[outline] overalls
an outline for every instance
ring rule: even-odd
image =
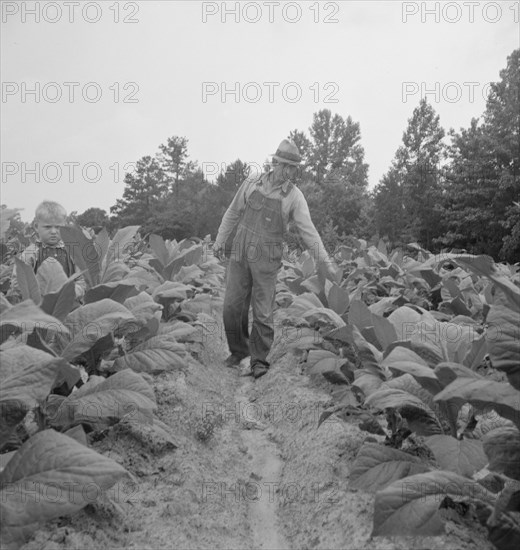
[[[75,271],[75,267],[70,255],[64,247],[43,247],[42,243],[38,243],[38,251],[36,261],[34,267],[34,272],[36,273],[42,264],[47,258],[52,257],[60,263],[67,277],[70,277]]]
[[[234,239],[227,274],[227,282],[224,303],[223,319],[229,348],[232,354],[242,358],[251,355],[251,366],[257,363],[269,365],[266,359],[274,339],[273,314],[275,299],[277,274],[282,262],[282,251],[284,231],[281,194],[279,198],[269,198],[262,194],[258,189],[254,189],[248,199]],[[250,338],[248,331],[248,316],[250,303],[253,310],[253,322]],[[293,188],[290,185],[285,194]]]

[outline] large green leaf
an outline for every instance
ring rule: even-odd
[[[144,324],[152,318],[161,319],[162,306],[153,300],[149,293],[142,291],[138,295],[127,298],[123,304],[133,315],[138,323]]]
[[[376,494],[374,510],[374,525],[372,536],[405,536],[410,535],[417,536],[440,535],[444,533],[444,524],[439,510],[443,497],[447,496],[454,500],[474,501],[479,500],[490,504],[494,503],[495,497],[479,484],[452,472],[444,471],[432,471],[425,473],[414,475],[395,482]]]
[[[61,365],[67,365],[65,360],[58,358],[52,358],[43,362],[40,361],[26,365],[12,373],[8,364],[2,366],[0,393],[0,448],[2,448],[18,423],[25,417],[26,412],[35,407],[48,396],[55,382]],[[4,376],[4,371],[11,371],[8,375]]]
[[[479,337],[474,339],[471,345],[463,359],[462,362],[464,365],[473,370],[480,366],[489,351],[488,341],[484,334]]]
[[[127,226],[117,231],[114,237],[111,241],[108,248],[105,259],[105,270],[109,267],[112,262],[117,262],[122,261],[127,251],[128,246],[133,240],[140,226]],[[103,276],[103,281],[105,281],[105,276]]]
[[[386,347],[382,356],[385,358],[389,355],[391,351],[397,347],[401,347],[410,349],[432,368],[433,368],[440,362],[444,361],[444,357],[441,355],[438,347],[426,341],[420,342],[421,341],[398,340]]]
[[[129,270],[125,278],[125,282],[134,284],[140,291],[145,290],[151,292],[160,285],[163,281],[162,277],[157,273],[155,269],[141,265],[136,265]]]
[[[427,342],[435,347],[438,354],[444,358],[448,357],[445,334],[442,330],[441,323],[439,323],[431,313],[417,306],[405,305],[393,311],[387,318],[394,325],[397,335],[397,340],[408,340],[421,343]]]
[[[319,307],[311,308],[303,313],[302,317],[306,319],[309,318],[313,318],[317,320],[324,320],[333,324],[337,329],[346,325],[345,321],[336,313],[332,309],[321,306]]]
[[[136,372],[144,372],[152,374],[157,374],[166,370],[178,369],[187,366],[185,345],[178,342],[172,334],[162,334],[151,338],[133,349],[132,352],[120,357],[115,360],[112,368],[116,370],[131,369]]]
[[[321,295],[324,290],[324,278],[318,275],[314,275],[301,282],[301,286],[311,293],[315,294],[317,296]]]
[[[41,364],[46,362],[54,357],[50,354],[25,344],[19,344],[0,351],[0,381],[4,381],[7,377],[15,375],[22,369],[32,364]]]
[[[304,335],[295,339],[293,339],[292,335],[288,337],[287,344],[287,349],[307,350],[314,349],[318,347],[323,341],[321,335],[317,332],[313,335]]]
[[[12,307],[11,303],[7,300],[3,293],[0,293],[0,314],[2,314],[6,311],[12,308]]]
[[[130,268],[126,264],[121,261],[114,261],[105,268],[103,272],[103,276],[100,282],[103,283],[118,282],[125,278],[130,271]]]
[[[294,298],[293,302],[289,308],[287,308],[287,313],[300,317],[306,312],[313,308],[323,308],[323,305],[319,299],[315,294],[310,292],[306,292]]]
[[[520,313],[501,306],[492,306],[487,318],[488,325],[486,330],[489,352],[493,367],[505,372],[511,385],[520,391]]]
[[[477,440],[467,439],[458,440],[454,437],[446,435],[433,435],[424,440],[433,453],[439,466],[443,469],[451,471],[466,477],[472,477],[474,473],[482,469],[487,463],[487,459],[481,442]]]
[[[342,384],[347,385],[354,380],[353,372],[348,367],[348,360],[337,357],[331,358],[325,358],[319,361],[308,370],[308,375],[313,375],[320,374],[330,382],[336,384]]]
[[[399,413],[407,422],[410,429],[419,435],[430,435],[442,433],[442,429],[434,412],[419,398],[405,391],[393,388],[385,388],[377,390],[373,393],[365,400],[365,404],[380,410],[389,409],[393,409]]]
[[[382,350],[384,350],[398,339],[396,330],[395,330],[394,326],[388,319],[375,314],[373,314],[372,320],[375,333]]]
[[[468,378],[480,379],[484,378],[474,371],[462,364],[451,362],[441,362],[435,367],[434,372],[443,388],[458,378]]]
[[[520,393],[509,384],[493,381],[488,379],[463,377],[454,380],[439,393],[434,398],[435,401],[451,401],[460,407],[466,402],[471,404],[478,410],[486,410],[493,409],[501,416],[513,421],[518,426],[520,426]]]
[[[381,378],[372,372],[368,371],[364,369],[360,369],[354,372],[355,377],[355,381],[353,382],[352,386],[360,389],[365,397],[367,397],[379,389],[383,382]]]
[[[452,255],[455,262],[461,264],[465,267],[478,275],[488,277],[506,295],[509,300],[509,306],[520,313],[520,288],[515,285],[512,281],[498,271],[494,262],[490,256],[483,255],[479,256],[465,255]]]
[[[435,404],[431,392],[422,387],[412,375],[405,373],[400,376],[394,377],[384,383],[381,389],[387,388],[401,390],[406,392],[414,396],[419,399],[431,409],[434,410]]]
[[[135,319],[129,310],[122,305],[110,299],[104,299],[98,302],[81,306],[68,315],[65,323],[71,334],[71,338],[61,353],[63,357],[71,361],[94,346],[97,341],[120,328],[125,322],[134,321]]]
[[[129,297],[134,296],[139,293],[134,284],[123,281],[105,283],[97,285],[87,290],[85,294],[84,301],[85,304],[97,302],[106,299],[110,299],[120,303],[122,303]]]
[[[168,265],[170,259],[170,255],[163,238],[160,236],[152,233],[149,237],[149,243],[152,250],[158,260],[159,260],[163,267]]]
[[[180,321],[174,321],[170,324],[167,324],[162,326],[161,334],[167,334],[179,342],[200,342],[204,341],[205,334],[204,333],[204,324],[198,322],[194,325]]]
[[[372,343],[377,344],[383,350],[398,338],[397,333],[392,323],[386,318],[381,315],[374,313],[360,300],[353,300],[350,307],[348,316],[349,322],[353,324],[362,332],[372,327],[377,340]],[[393,302],[394,298],[389,299]]]
[[[350,305],[348,317],[350,323],[356,326],[360,331],[369,326],[373,326],[372,318],[373,314],[368,308],[365,303],[360,300],[353,300]]]
[[[504,474],[509,477],[516,480],[520,480],[520,434],[519,430],[513,427],[501,427],[488,432],[483,439],[483,445],[484,451],[489,459],[489,469]]]
[[[178,300],[184,300],[188,297],[188,293],[193,293],[193,287],[176,281],[167,281],[153,289],[152,298],[159,302],[175,299]]]
[[[30,299],[37,304],[39,304],[41,300],[41,296],[38,282],[34,273],[33,268],[23,261],[15,257],[16,275],[18,284],[23,300]]]
[[[157,407],[153,390],[141,376],[130,369],[126,369],[111,376],[102,382],[89,385],[81,388],[62,401],[59,407],[50,419],[53,426],[68,427],[83,423],[98,427],[111,424],[124,417],[135,422],[151,422],[153,412]]]
[[[11,334],[32,332],[36,328],[44,329],[49,332],[54,334],[56,333],[64,335],[69,332],[67,327],[54,317],[47,314],[30,300],[26,300],[4,311],[0,320],[0,343],[5,341]]]
[[[339,315],[345,313],[349,305],[349,296],[347,292],[336,284],[333,284],[330,289],[327,296],[329,307]]]
[[[353,326],[352,333],[354,341],[356,347],[364,368],[372,372],[384,380],[385,376],[383,370],[380,364],[382,360],[382,353],[373,345],[366,340],[356,326]]]
[[[449,361],[462,363],[465,357],[470,350],[473,342],[475,340],[476,332],[474,326],[462,325],[457,323],[447,322],[442,322],[437,325],[439,333],[439,338],[444,341],[447,352],[447,357]]]
[[[64,359],[60,358],[51,358],[43,362],[39,361],[22,367],[5,378],[2,375],[2,383],[0,389],[0,402],[12,400],[17,400],[23,403],[29,408],[35,407],[39,401],[46,398],[50,391],[62,365],[68,365]]]
[[[63,322],[68,314],[71,312],[75,305],[75,284],[73,280],[69,280],[56,292],[52,293],[48,293],[44,296],[40,307],[45,312],[55,317]]]
[[[110,238],[107,230],[104,228],[94,237],[96,249],[98,253],[100,262],[104,262],[103,261],[107,253],[110,242]]]
[[[184,265],[189,266],[195,264],[199,264],[202,259],[203,253],[203,244],[196,244],[182,251],[180,255],[184,260]]]
[[[371,443],[365,443],[359,452],[352,466],[350,473],[350,487],[362,490],[368,492],[375,492],[384,488],[399,479],[413,475],[429,471],[430,469],[427,465],[422,463],[418,458],[402,451],[397,450],[387,446]]]
[[[100,273],[101,251],[99,245],[93,240],[88,238],[80,227],[76,226],[61,227],[60,232],[67,249],[75,264],[80,270],[84,272],[90,287],[98,284],[100,280]]]
[[[404,347],[399,346],[394,348],[386,358],[382,361],[382,365],[388,368],[395,373],[407,373],[411,375],[425,388],[433,394],[438,393],[443,387],[440,383],[432,368],[413,351]]]
[[[57,293],[69,280],[73,280],[78,277],[74,276],[68,279],[62,266],[54,257],[50,257],[39,267],[36,277],[39,287],[41,295],[44,296],[48,294]]]
[[[319,349],[317,350],[309,350],[306,361],[308,368],[312,368],[316,364],[321,361],[325,359],[332,359],[334,360],[338,358],[338,355],[328,350]]]
[[[171,280],[180,270],[184,265],[184,257],[177,256],[172,260],[165,266],[162,272],[163,275],[166,280]]]
[[[190,264],[181,267],[177,273],[171,280],[183,283],[198,284],[202,283],[204,272],[201,268],[194,264]]]
[[[12,544],[18,546],[36,529],[39,523],[76,512],[86,505],[95,501],[100,495],[128,473],[124,468],[111,459],[100,454],[69,437],[51,430],[46,430],[36,434],[25,442],[7,464],[5,468],[0,474],[2,525],[2,547]]]

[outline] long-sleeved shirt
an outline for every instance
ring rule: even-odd
[[[285,231],[289,222],[293,222],[305,245],[316,261],[321,262],[332,262],[312,221],[307,202],[301,190],[287,181],[282,184],[272,184],[270,177],[271,172],[260,175],[248,176],[241,185],[223,217],[216,239],[217,243],[224,244],[239,221],[244,210],[247,200],[255,188],[267,197],[272,198],[281,198],[282,204],[282,217]]]

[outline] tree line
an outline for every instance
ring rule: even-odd
[[[472,119],[469,128],[445,131],[433,106],[423,99],[413,111],[391,165],[374,189],[368,190],[368,171],[359,122],[326,109],[315,112],[308,132],[296,129],[289,134],[302,153],[303,161],[297,182],[307,199],[313,220],[326,245],[332,248],[349,237],[385,239],[391,247],[414,242],[434,252],[449,249],[461,249],[471,253],[484,253],[512,264],[520,259],[520,50],[516,49],[507,59],[507,65],[500,73],[500,81],[491,84],[485,110],[481,117]],[[251,168],[240,159],[230,163],[214,182],[208,181],[200,166],[188,156],[188,139],[174,135],[161,144],[155,156],[146,156],[137,161],[134,173],[126,173],[124,194],[110,210],[110,216],[103,210],[92,208],[74,217],[78,223],[87,227],[140,225],[145,233],[156,233],[167,239],[209,235],[215,238],[222,217],[233,196]],[[291,245],[299,246],[298,236],[292,231],[287,235]]]

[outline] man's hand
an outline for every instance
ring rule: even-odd
[[[341,281],[342,274],[340,269],[332,259],[327,259],[323,264],[323,271],[326,277],[333,282],[337,284]]]
[[[212,248],[214,256],[220,261],[221,261],[225,258],[224,249],[224,243],[221,243],[217,241],[215,241]]]

